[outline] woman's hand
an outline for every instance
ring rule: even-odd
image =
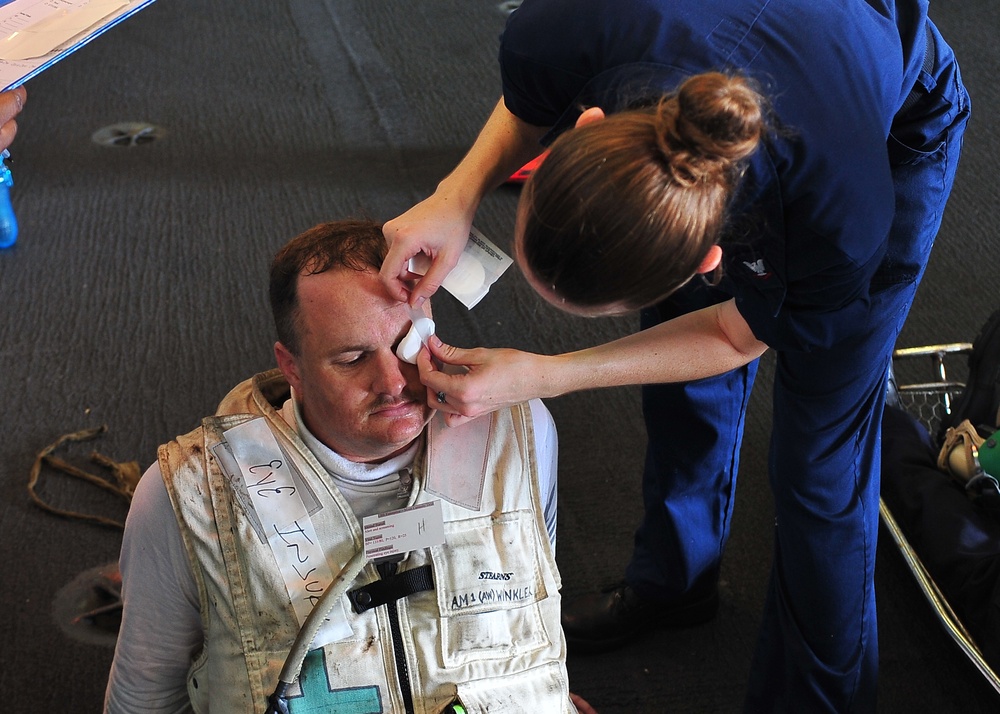
[[[490,349],[484,348],[464,349],[444,344],[435,335],[428,342],[429,350],[422,350],[416,359],[422,382],[427,388],[428,405],[447,413],[446,422],[449,426],[457,426],[481,415],[538,397],[555,396],[541,392],[540,365],[547,357],[511,349]],[[444,366],[439,368],[434,360]]]
[[[394,299],[408,302],[415,307],[434,294],[457,262],[469,237],[473,216],[457,206],[458,201],[437,192],[398,217],[384,224],[383,232],[390,247],[379,274]],[[409,271],[408,260],[422,253],[432,262],[423,277]]]
[[[458,261],[468,239],[476,209],[484,196],[541,151],[539,141],[547,129],[528,124],[510,113],[500,99],[470,150],[453,171],[440,182],[433,195],[384,225],[383,232],[391,247],[380,272],[383,281],[391,295],[416,307],[435,292]],[[407,267],[408,260],[420,254],[425,254],[432,264],[422,279],[410,273]],[[415,279],[416,283],[410,286],[406,283]]]
[[[586,701],[577,695],[570,693],[570,697],[572,702],[575,706],[579,714],[597,714],[597,711]]]

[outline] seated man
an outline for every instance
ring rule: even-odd
[[[288,711],[425,712],[568,712],[593,710],[568,692],[564,639],[559,622],[559,577],[553,555],[556,482],[556,436],[549,412],[536,400],[450,430],[427,404],[416,367],[397,358],[394,350],[411,326],[409,308],[388,296],[377,274],[387,249],[379,225],[358,220],[321,224],[292,240],[274,258],[269,292],[279,341],[274,345],[278,368],[236,386],[200,428],[165,445],[140,482],[129,513],[121,555],[124,613],[106,695],[106,712],[264,712],[300,626],[326,589],[334,601],[285,697]],[[390,513],[402,510],[419,524],[409,530],[403,517],[397,525],[407,537],[422,538],[437,528],[443,539],[393,555],[393,539],[369,560],[356,554],[382,537]],[[347,597],[336,596],[342,582]]]

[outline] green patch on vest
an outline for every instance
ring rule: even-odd
[[[315,649],[306,656],[298,680],[302,694],[288,699],[289,713],[297,714],[384,714],[379,688],[375,685],[364,687],[342,688],[334,688],[328,677],[322,649]]]

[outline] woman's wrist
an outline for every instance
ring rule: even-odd
[[[464,176],[459,167],[440,181],[436,187],[435,194],[439,200],[447,204],[449,212],[459,213],[467,218],[470,224],[487,189],[478,188],[473,180]]]

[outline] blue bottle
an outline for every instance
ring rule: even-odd
[[[18,224],[11,201],[9,192],[13,184],[12,174],[9,168],[2,160],[9,158],[9,152],[5,149],[0,155],[0,249],[10,247],[16,242],[18,234]]]

